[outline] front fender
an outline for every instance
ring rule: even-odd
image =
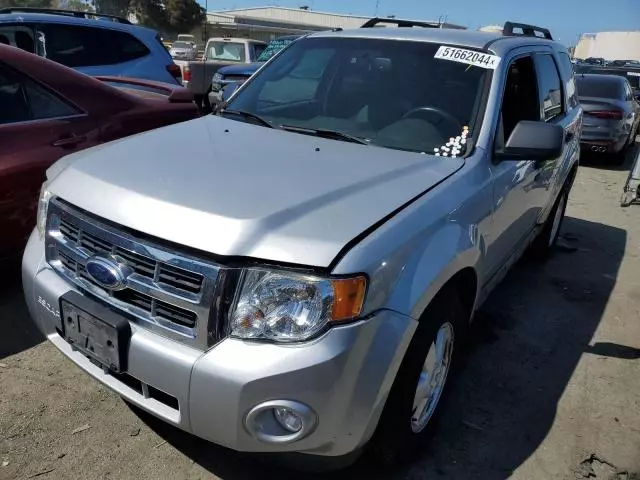
[[[473,225],[465,226],[458,224],[450,223],[434,235],[426,245],[424,249],[416,254],[409,265],[402,272],[399,278],[394,293],[389,299],[390,308],[400,311],[407,311],[412,318],[419,319],[431,301],[447,282],[453,278],[457,273],[466,268],[475,269],[482,255],[481,247],[483,243],[479,237],[477,228]],[[475,302],[477,291],[473,293]]]
[[[412,205],[378,229],[347,253],[337,265],[333,273],[346,274],[357,272],[368,273],[370,280],[364,310],[366,315],[384,307],[418,320],[428,304],[438,292],[452,277],[465,268],[473,268],[481,285],[484,271],[491,270],[485,263],[485,239],[491,232],[492,187],[490,173],[483,161],[472,162],[468,161],[467,167],[452,178],[427,194],[422,200]]]

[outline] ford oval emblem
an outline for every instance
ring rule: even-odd
[[[126,265],[119,263],[117,259],[109,255],[102,255],[98,254],[93,256],[88,259],[85,265],[85,270],[91,280],[103,287],[110,290],[119,290],[125,287],[125,280],[129,273]]]

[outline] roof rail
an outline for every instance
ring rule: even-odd
[[[31,7],[12,7],[10,8],[6,8],[0,9],[0,14],[23,13],[33,13],[48,14],[61,15],[79,18],[94,19],[103,19],[119,23],[127,24],[131,24],[131,22],[124,18],[112,15],[78,11],[59,9],[33,8]]]
[[[528,36],[540,38],[541,37],[535,33],[540,33],[544,38],[549,40],[553,40],[551,33],[548,29],[532,25],[521,23],[512,22],[506,21],[503,27],[503,35],[508,36]],[[523,33],[517,33],[513,31],[516,29],[521,29]]]
[[[384,24],[390,24],[395,25],[398,27],[405,27],[409,28],[413,27],[436,28],[441,28],[442,24],[434,22],[422,22],[418,21],[376,17],[369,20],[362,25],[361,28],[373,28],[379,25]]]

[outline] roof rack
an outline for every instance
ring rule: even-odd
[[[441,28],[442,24],[433,22],[422,22],[418,21],[376,17],[369,20],[362,25],[361,28],[373,28],[379,25],[384,24],[390,24],[395,25],[398,27],[403,27],[410,28],[414,27],[433,28]]]
[[[0,9],[0,14],[23,13],[33,13],[48,14],[61,15],[79,18],[94,19],[103,19],[119,23],[127,24],[131,24],[131,22],[124,18],[112,15],[78,11],[58,9],[35,8],[29,7],[12,7],[10,8],[6,8]]]
[[[512,22],[506,21],[503,27],[503,35],[508,36],[528,36],[540,38],[540,36],[536,34],[538,33],[542,34],[543,38],[550,40],[553,40],[551,33],[548,29],[532,25],[521,23]],[[522,33],[517,33],[513,31],[516,29],[522,30]]]

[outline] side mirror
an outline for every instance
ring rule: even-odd
[[[496,152],[496,156],[502,160],[526,160],[543,161],[555,159],[562,155],[564,140],[564,129],[558,125],[549,124],[539,121],[527,121],[523,120],[518,123],[511,134],[504,147],[501,151]]]

